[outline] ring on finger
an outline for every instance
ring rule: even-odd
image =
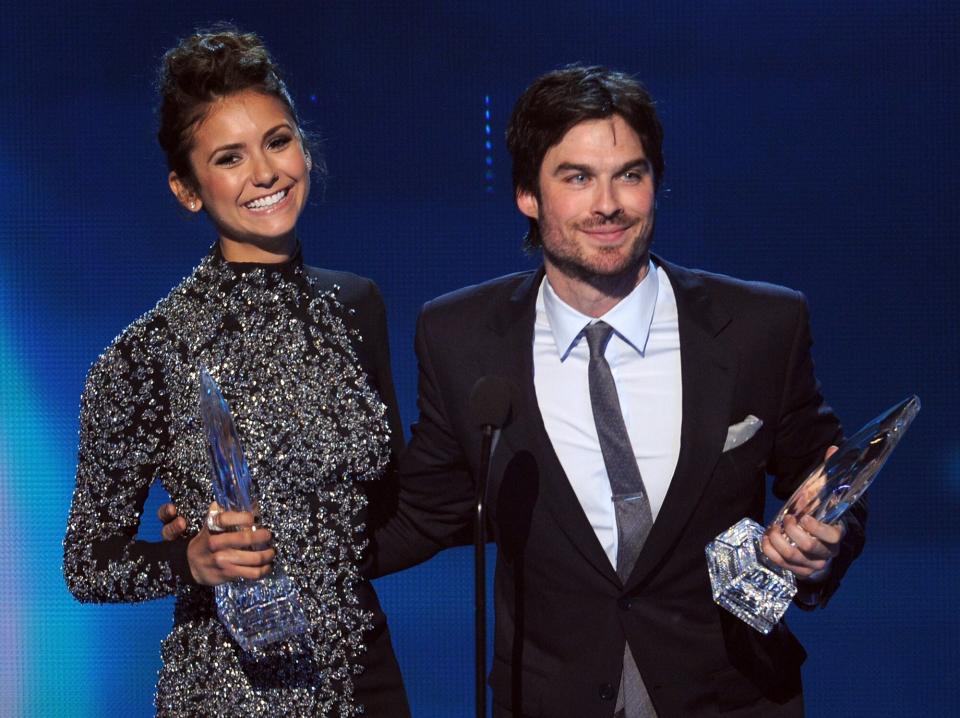
[[[218,510],[210,510],[207,515],[205,521],[207,529],[211,533],[220,533],[225,531],[219,524],[218,517],[221,512]]]
[[[797,543],[787,534],[783,526],[781,524],[780,531],[781,535],[784,540],[792,547],[797,547]]]

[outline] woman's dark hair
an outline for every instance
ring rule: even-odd
[[[547,150],[560,142],[568,131],[582,121],[607,118],[613,115],[620,115],[637,134],[653,170],[655,187],[659,187],[664,171],[662,148],[663,133],[652,98],[640,83],[627,75],[598,66],[570,65],[539,77],[527,88],[514,107],[506,132],[506,140],[513,164],[512,175],[514,194],[531,193],[539,199],[539,172]],[[537,221],[531,218],[524,244],[529,251],[541,245]]]
[[[274,97],[280,101],[298,128],[301,124],[291,97],[276,65],[259,36],[254,33],[242,33],[229,25],[218,25],[209,30],[201,30],[185,38],[164,54],[157,82],[160,96],[158,140],[166,156],[168,167],[190,188],[196,190],[196,181],[189,157],[196,127],[204,118],[213,102],[243,91],[252,91]],[[313,157],[314,167],[321,168],[319,157]]]

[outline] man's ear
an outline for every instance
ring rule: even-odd
[[[168,184],[171,191],[183,207],[189,211],[194,212],[199,212],[202,208],[202,201],[197,194],[190,189],[179,177],[175,172],[171,171],[168,176]]]
[[[522,190],[518,190],[516,196],[516,203],[519,210],[526,216],[531,219],[537,220],[539,217],[539,202],[534,193],[529,192]]]

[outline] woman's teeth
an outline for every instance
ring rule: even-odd
[[[266,197],[264,197],[245,203],[245,206],[251,209],[264,209],[273,206],[282,200],[287,194],[288,190],[284,189]]]

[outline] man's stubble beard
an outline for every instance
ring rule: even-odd
[[[545,259],[562,274],[576,281],[582,282],[609,296],[626,296],[638,283],[641,268],[646,265],[649,258],[649,250],[654,238],[655,219],[652,212],[649,219],[649,226],[643,239],[635,240],[632,252],[621,267],[606,271],[588,265],[585,259],[579,251],[563,254],[551,250],[543,239],[551,230],[542,216],[538,218],[538,226],[541,233],[541,246]],[[579,246],[574,241],[560,246],[571,246],[579,250]],[[606,251],[600,248],[601,254]],[[609,250],[613,253],[619,250]]]

